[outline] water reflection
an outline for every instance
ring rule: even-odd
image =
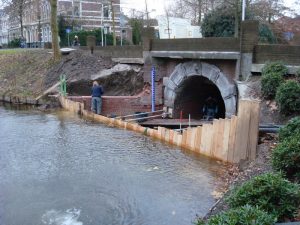
[[[43,114],[34,109],[18,111],[0,107],[0,179],[1,183],[0,202],[0,216],[1,224],[17,225],[62,224],[84,225],[141,224],[149,225],[160,224],[190,224],[196,214],[204,215],[214,202],[211,194],[217,166],[213,161],[194,155],[187,154],[179,149],[156,142],[149,138],[132,132],[108,127],[83,120],[65,111],[60,111],[50,114]]]

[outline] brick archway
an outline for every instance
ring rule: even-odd
[[[231,116],[236,114],[237,98],[237,88],[233,79],[228,78],[225,74],[221,72],[219,68],[213,65],[203,62],[192,62],[187,62],[177,65],[172,73],[168,78],[164,80],[164,84],[165,88],[164,93],[165,106],[174,109],[175,107],[175,100],[178,94],[179,86],[188,78],[198,76],[206,78],[214,84],[219,90],[225,106],[225,117],[230,118]]]

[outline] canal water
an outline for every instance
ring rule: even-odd
[[[192,224],[197,214],[205,215],[214,202],[212,195],[217,168],[221,166],[212,161],[183,151],[175,147],[169,146],[139,134],[90,122],[64,111],[46,114],[35,110],[18,110],[5,107],[0,105],[0,225],[132,225],[181,225]]]

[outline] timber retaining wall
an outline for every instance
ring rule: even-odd
[[[162,127],[158,127],[158,129],[154,129],[143,127],[136,123],[130,123],[118,119],[110,118],[100,115],[95,114],[89,111],[84,109],[84,104],[79,102],[75,102],[60,96],[60,101],[63,107],[63,108],[82,115],[86,118],[112,126],[134,131],[182,148],[196,152],[225,162],[236,163],[240,162],[242,160],[251,160],[255,159],[258,139],[260,101],[240,100],[239,105],[238,115],[234,116],[230,119],[221,119],[215,120],[210,124],[205,124],[201,126],[193,128],[189,128],[182,133]]]

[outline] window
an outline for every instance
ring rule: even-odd
[[[103,6],[103,8],[104,18],[108,18],[110,13],[108,12],[110,11],[108,6],[106,5],[107,6]]]
[[[74,16],[79,16],[79,7],[78,6],[74,6]]]

